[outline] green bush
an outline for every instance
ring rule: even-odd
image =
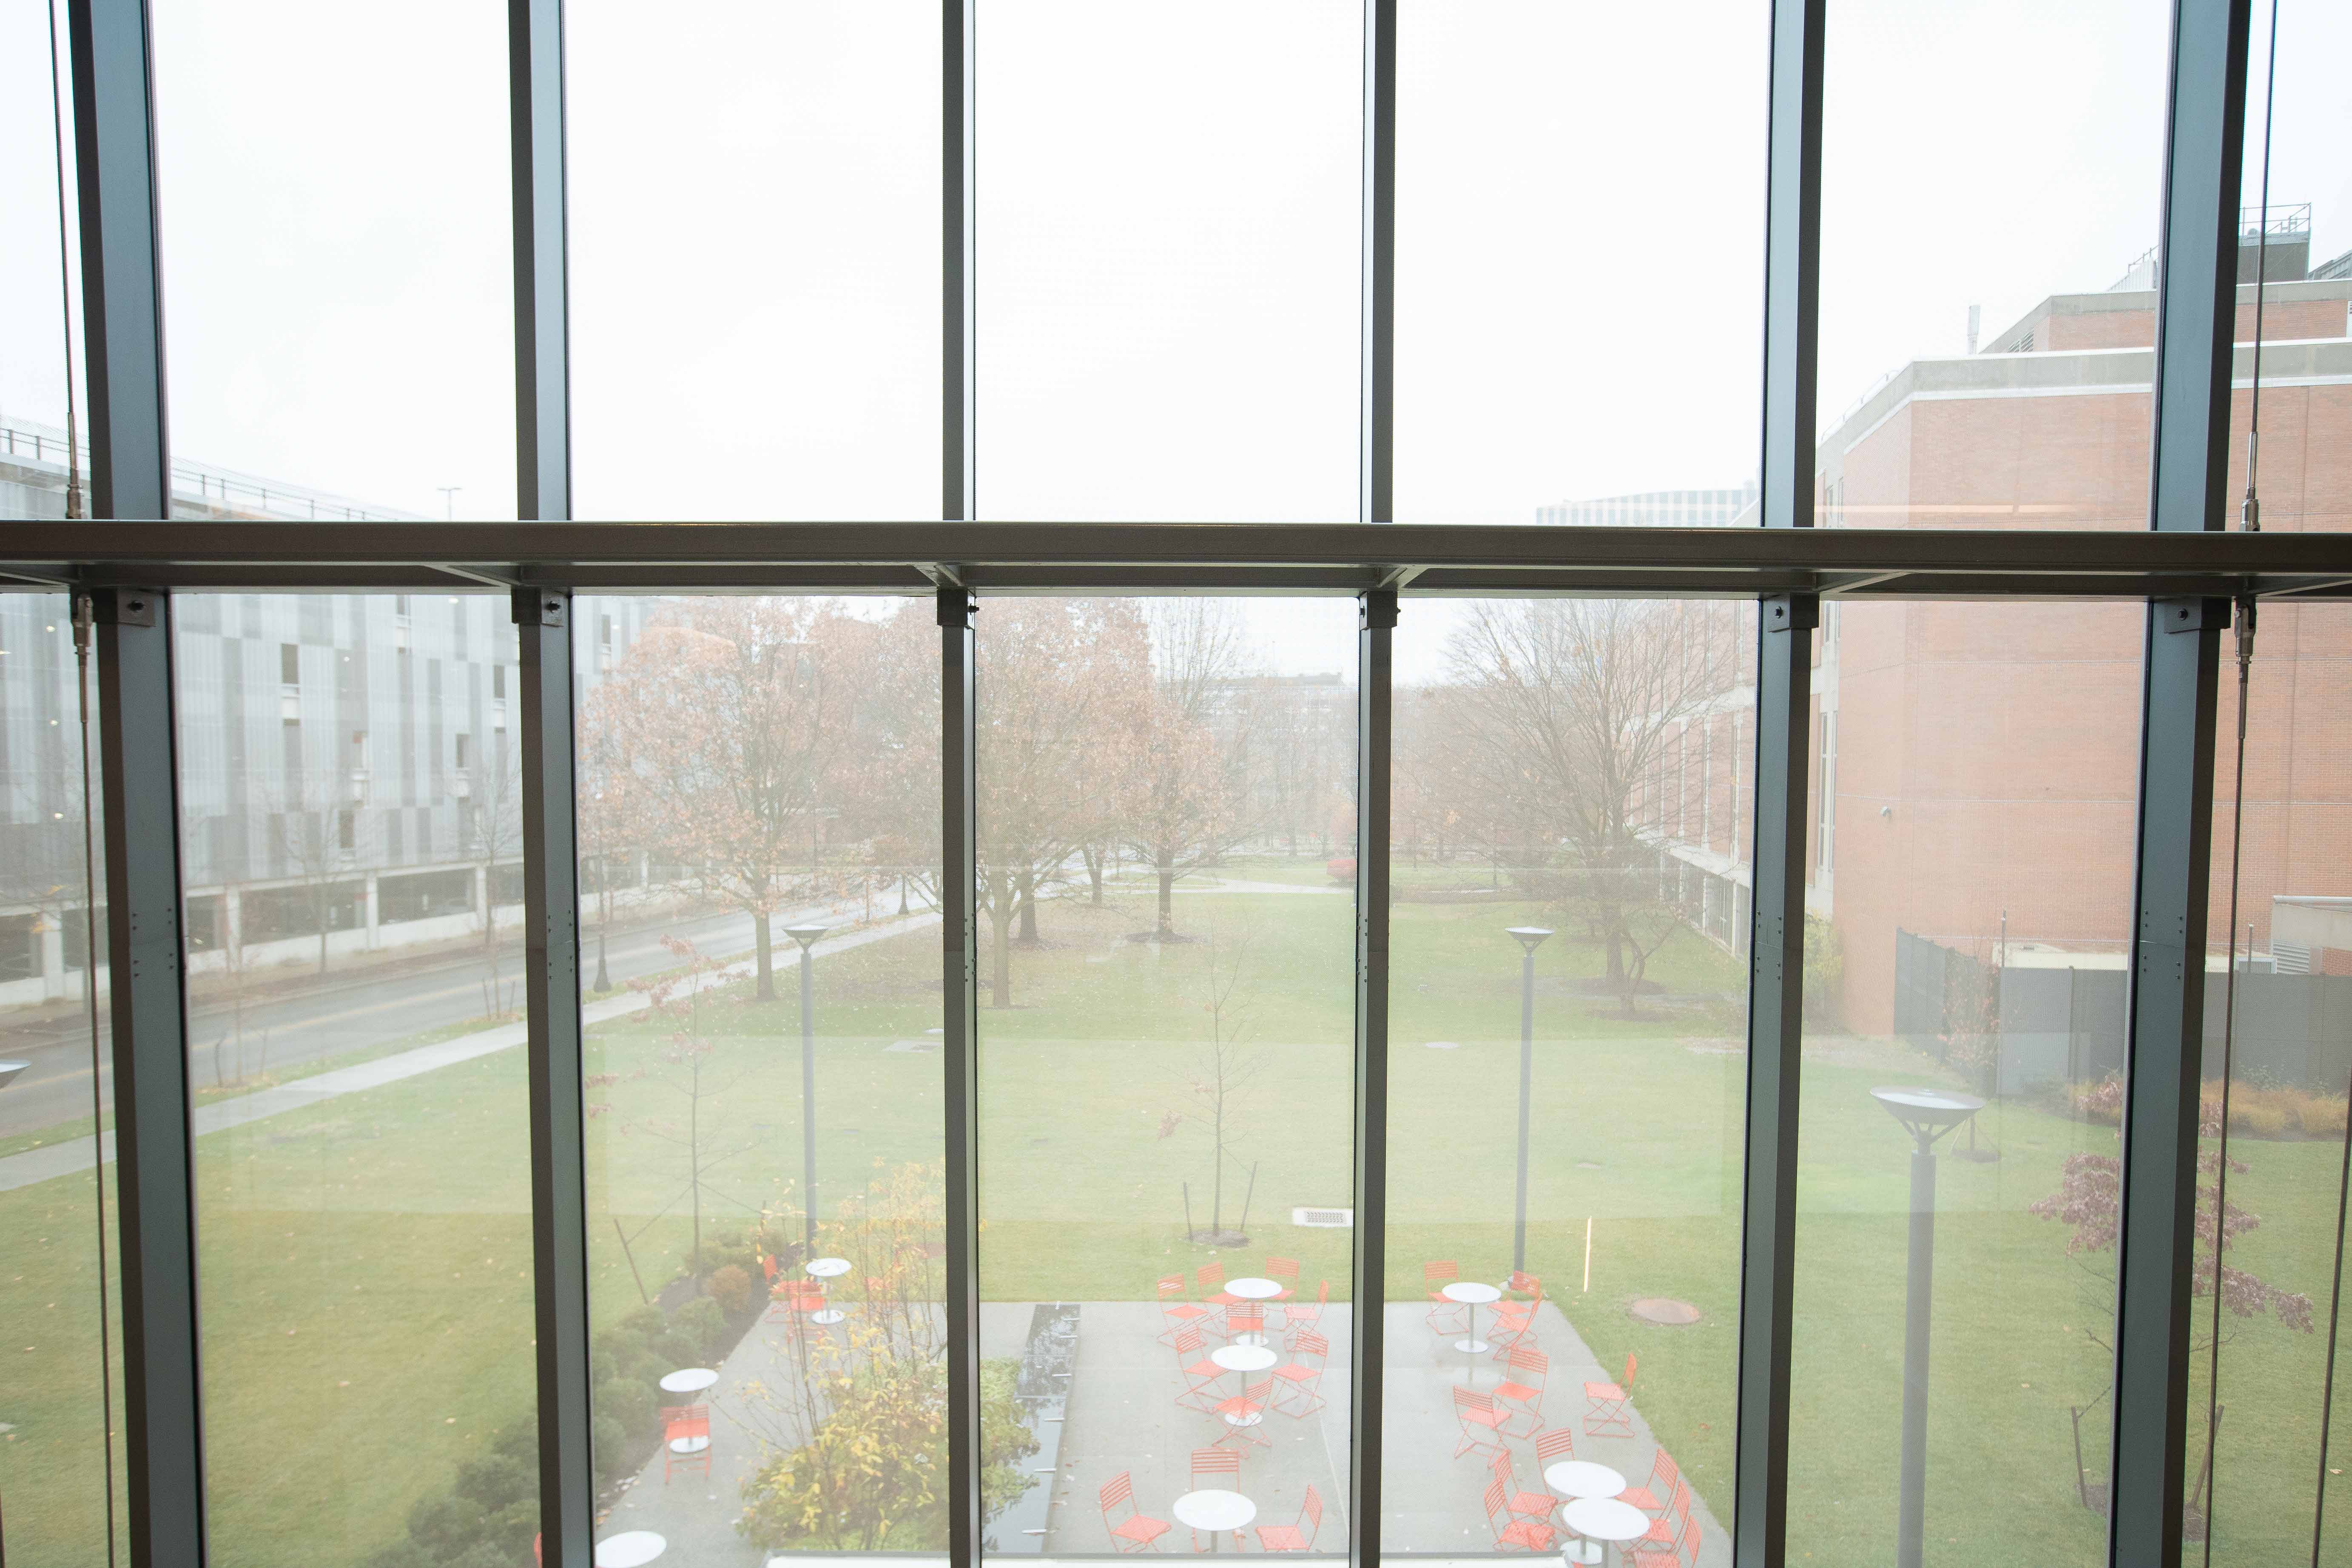
[[[670,1330],[655,1339],[649,1348],[655,1356],[666,1363],[666,1372],[699,1365],[703,1352],[696,1336],[691,1332],[674,1326]]]
[[[726,1314],[719,1301],[709,1297],[694,1299],[680,1308],[672,1321],[673,1333],[690,1337],[696,1342],[698,1361],[710,1361],[724,1345],[731,1332]]]
[[[593,1414],[598,1419],[612,1419],[625,1432],[643,1429],[654,1421],[658,1395],[654,1386],[636,1379],[616,1378],[597,1386],[593,1402]]]
[[[749,1310],[751,1295],[751,1271],[736,1264],[729,1264],[715,1270],[709,1278],[710,1297],[729,1317],[740,1317]]]

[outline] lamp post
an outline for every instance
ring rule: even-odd
[[[1507,930],[1523,949],[1522,978],[1521,1039],[1517,1125],[1517,1155],[1513,1268],[1516,1274],[1525,1272],[1529,1145],[1529,1129],[1532,1047],[1532,1016],[1534,994],[1534,955],[1537,948],[1554,932],[1548,928],[1520,927]]]
[[[1981,1110],[1986,1101],[1974,1096],[1926,1088],[1874,1088],[1871,1092],[1916,1140],[1911,1163],[1897,1553],[1897,1568],[1922,1568],[1928,1359],[1932,1300],[1936,1179],[1935,1142]]]
[[[828,928],[815,923],[787,926],[784,932],[799,944],[799,981],[802,1051],[802,1087],[803,1131],[804,1262],[814,1258],[814,1226],[816,1215],[814,1075],[814,1061],[813,945],[825,934]]]

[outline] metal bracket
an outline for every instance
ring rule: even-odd
[[[2157,600],[2159,625],[2166,633],[2197,632],[2211,627],[2217,628],[2230,624],[2231,611],[2231,601],[2223,598],[2186,597]]]
[[[568,625],[569,595],[563,592],[532,588],[518,588],[511,591],[512,623],[520,626],[560,628]]]
[[[146,590],[100,587],[89,590],[94,623],[100,625],[148,627],[157,626],[156,612],[160,595]]]
[[[960,586],[942,586],[936,593],[937,623],[941,628],[957,629],[970,627],[977,608],[976,597],[966,588]]]
[[[1399,618],[1399,603],[1397,592],[1392,586],[1364,591],[1360,596],[1360,630],[1388,630],[1396,627]]]
[[[1770,633],[1813,630],[1819,626],[1820,607],[1818,595],[1809,594],[1784,594],[1766,596],[1761,600],[1764,632]]]

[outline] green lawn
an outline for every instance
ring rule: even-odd
[[[400,1533],[408,1506],[531,1405],[529,1204],[523,1054],[510,1051],[201,1140],[198,1157],[215,1550],[256,1568],[352,1563]],[[982,1291],[994,1300],[1148,1298],[1155,1279],[1214,1259],[1237,1274],[1276,1253],[1346,1296],[1349,1232],[1293,1228],[1291,1208],[1349,1201],[1353,906],[1347,897],[1201,892],[1179,897],[1180,945],[1126,941],[1151,921],[1149,891],[1119,884],[1106,909],[1049,905],[1037,947],[1015,953],[1013,1007],[982,1014]],[[1694,936],[1668,944],[1650,971],[1670,995],[1631,1022],[1574,984],[1600,968],[1600,949],[1564,932],[1538,952],[1528,1262],[1606,1365],[1638,1352],[1635,1400],[1719,1513],[1729,1507],[1744,1060],[1735,1050],[1741,965]],[[2098,1522],[2074,1504],[2067,1407],[2100,1394],[2105,1324],[2056,1225],[2030,1215],[2070,1152],[2113,1150],[2113,1131],[2008,1103],[1980,1118],[1998,1163],[1941,1162],[1928,1541],[1945,1555],[2071,1562],[2098,1553]],[[1790,1551],[1800,1561],[1874,1565],[1891,1555],[1903,1316],[1907,1139],[1866,1094],[1872,1084],[1932,1076],[1924,1058],[1893,1047],[1824,1037],[1807,1051]],[[782,963],[772,1003],[736,984],[701,1003],[703,1100],[683,1094],[675,1022],[642,1016],[593,1030],[589,1153],[593,1307],[607,1321],[677,1275],[692,1246],[688,1144],[700,1151],[705,1227],[739,1229],[762,1206],[798,1203],[801,1106],[795,973]],[[1508,1267],[1517,1071],[1518,952],[1501,928],[1543,916],[1529,905],[1413,901],[1395,913],[1389,1293],[1418,1300],[1423,1260],[1454,1258],[1467,1276],[1497,1279]],[[0,1392],[0,1485],[12,1564],[86,1563],[96,1536],[94,1326],[57,1317],[90,1300],[89,1180],[0,1194],[0,1318],[42,1325]],[[939,1157],[941,1056],[887,1046],[938,1038],[938,931],[930,928],[820,962],[817,1063],[821,1209],[898,1163]],[[2226,1349],[2217,1559],[2292,1546],[2315,1469],[2321,1343],[2266,1320],[2233,1324]],[[2231,1197],[2265,1219],[2232,1259],[2326,1306],[2340,1144],[2245,1143]],[[1220,1022],[1248,1079],[1231,1092],[1223,1223],[1234,1226],[1248,1184],[1250,1248],[1219,1253],[1184,1240],[1184,1184],[1205,1226],[1217,1163],[1200,1108]],[[1330,887],[1318,859],[1235,868],[1234,879]],[[1697,1305],[1695,1327],[1640,1325],[1625,1306],[1655,1294]],[[2095,1460],[2105,1452],[2104,1403],[2085,1425]],[[1555,1420],[1581,1406],[1574,1388],[1556,1395]]]

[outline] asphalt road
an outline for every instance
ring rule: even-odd
[[[340,984],[331,970],[318,985],[247,1004],[242,1028],[245,1075],[257,1074],[265,1070],[282,1081],[298,1064],[391,1043],[485,1014],[488,970],[481,956],[467,954],[393,972],[356,970]],[[0,1092],[0,1136],[26,1132],[88,1115],[92,1105],[87,1015],[68,1013],[0,1029],[0,1058],[26,1061],[27,1068]],[[665,934],[684,937],[715,956],[748,952],[753,941],[750,916],[731,913],[656,923],[613,934],[606,947],[607,970],[615,986],[676,963],[660,943]],[[228,1008],[206,1003],[191,1018],[191,1080],[199,1088],[238,1077],[236,1022]],[[825,917],[832,910],[781,911],[774,921],[779,967],[793,946],[781,929],[793,920]],[[518,942],[506,947],[499,971],[509,998],[520,986],[522,954]],[[597,945],[593,929],[583,931],[583,979],[593,979]]]

